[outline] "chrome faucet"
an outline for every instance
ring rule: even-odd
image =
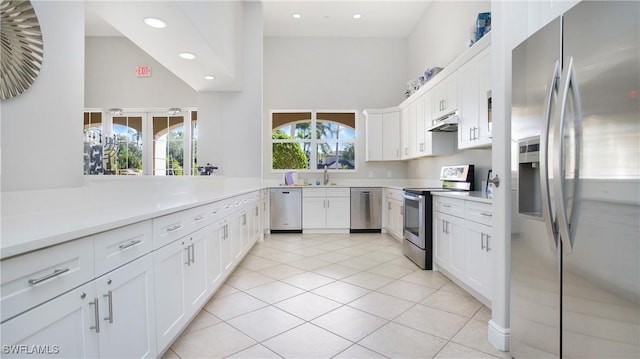
[[[329,176],[326,164],[324,167],[324,175],[323,184],[326,185],[329,183]]]

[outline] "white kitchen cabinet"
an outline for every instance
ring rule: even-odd
[[[464,247],[465,243],[465,232],[464,219],[448,214],[436,211],[434,214],[434,223],[433,228],[434,232],[435,260],[436,264],[457,277],[462,277],[465,271],[465,251]]]
[[[96,280],[97,296],[100,302],[99,309],[101,323],[100,327],[99,338],[100,358],[154,358],[156,354],[156,348],[155,315],[153,293],[153,256],[149,254],[101,277]]]
[[[400,113],[398,108],[389,108],[387,109],[370,109],[363,112],[366,119],[366,161],[379,161],[400,160]]]
[[[490,304],[492,296],[492,249],[494,245],[492,241],[492,207],[490,203],[485,203],[472,200],[466,200],[435,195],[434,200],[433,230],[434,242],[434,261],[437,266],[454,277],[469,291],[485,304]]]
[[[387,188],[385,193],[387,205],[386,212],[386,226],[387,232],[397,240],[402,241],[403,237],[403,190]]]
[[[437,119],[445,115],[447,115],[457,110],[458,106],[458,76],[457,72],[453,72],[440,82],[432,87],[431,91],[433,94],[432,115],[432,119]]]
[[[410,107],[408,106],[401,109],[400,116],[401,138],[401,151],[400,156],[401,160],[406,160],[411,158],[411,154],[413,150],[415,139],[414,132],[415,134],[415,120],[410,111]]]
[[[222,261],[222,235],[223,229],[220,222],[216,222],[205,228],[208,233],[206,240],[206,267],[207,289],[208,294],[211,294],[220,286],[223,272]]]
[[[459,115],[458,148],[463,149],[490,146],[492,141],[491,102],[492,98],[491,85],[491,52],[489,46],[465,64],[458,70],[459,74]]]
[[[15,349],[14,353],[3,352],[3,357],[26,357],[29,353],[20,350],[41,350],[43,354],[52,354],[57,357],[101,358],[152,358],[156,357],[155,317],[153,295],[153,263],[151,255],[147,255],[101,277],[42,304],[2,324],[2,345]],[[20,345],[27,345],[21,349]]]
[[[335,229],[342,230],[350,228],[350,188],[303,188],[303,230],[314,230]]]
[[[467,276],[467,281],[470,287],[474,289],[482,295],[490,300],[492,297],[492,249],[494,244],[492,241],[492,227],[467,220],[466,229],[466,252],[465,256],[468,267]]]
[[[220,235],[220,250],[221,266],[222,272],[226,274],[231,270],[233,263],[234,258],[232,248],[232,234],[230,230],[230,222],[229,218],[221,220],[219,225],[220,229],[219,233]]]
[[[205,258],[206,249],[205,248],[207,231],[205,227],[158,250],[154,254],[156,311],[158,352],[162,352],[166,347],[180,332],[190,318],[206,299],[207,282]]]

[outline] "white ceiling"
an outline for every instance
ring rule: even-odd
[[[242,78],[241,40],[242,30],[242,1],[201,0],[197,1],[174,0],[142,1],[86,1],[85,36],[125,36],[139,47],[197,91],[237,90],[241,88]],[[427,9],[432,0],[392,1],[351,0],[301,0],[297,1],[275,0],[263,0],[264,36],[360,37],[407,37]],[[169,25],[164,29],[151,29],[142,22],[143,18],[152,16],[163,19]],[[186,51],[196,54],[197,58],[190,61],[179,58],[177,53]],[[208,73],[217,77],[213,81],[203,79]],[[300,19],[293,19],[294,12],[302,15]],[[357,20],[352,18],[357,13],[363,17]]]

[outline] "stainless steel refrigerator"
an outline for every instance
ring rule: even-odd
[[[512,142],[516,151],[512,166],[517,175],[515,190],[516,201],[512,221],[510,291],[511,355],[516,358],[566,357],[571,358],[640,358],[640,25],[640,3],[636,1],[582,1],[513,49],[512,84]]]

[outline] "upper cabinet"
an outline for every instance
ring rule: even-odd
[[[457,110],[458,106],[458,76],[457,72],[453,72],[445,79],[434,86],[431,90],[433,93],[433,110],[432,119],[437,119],[447,115]]]
[[[458,70],[459,80],[458,108],[459,112],[458,139],[458,149],[464,149],[491,146],[492,140],[492,135],[491,104],[492,99],[491,82],[491,52],[489,46],[465,64]]]
[[[387,108],[389,109],[369,110],[363,111],[366,121],[366,161],[378,161],[401,160],[400,136],[400,110],[397,108]]]

